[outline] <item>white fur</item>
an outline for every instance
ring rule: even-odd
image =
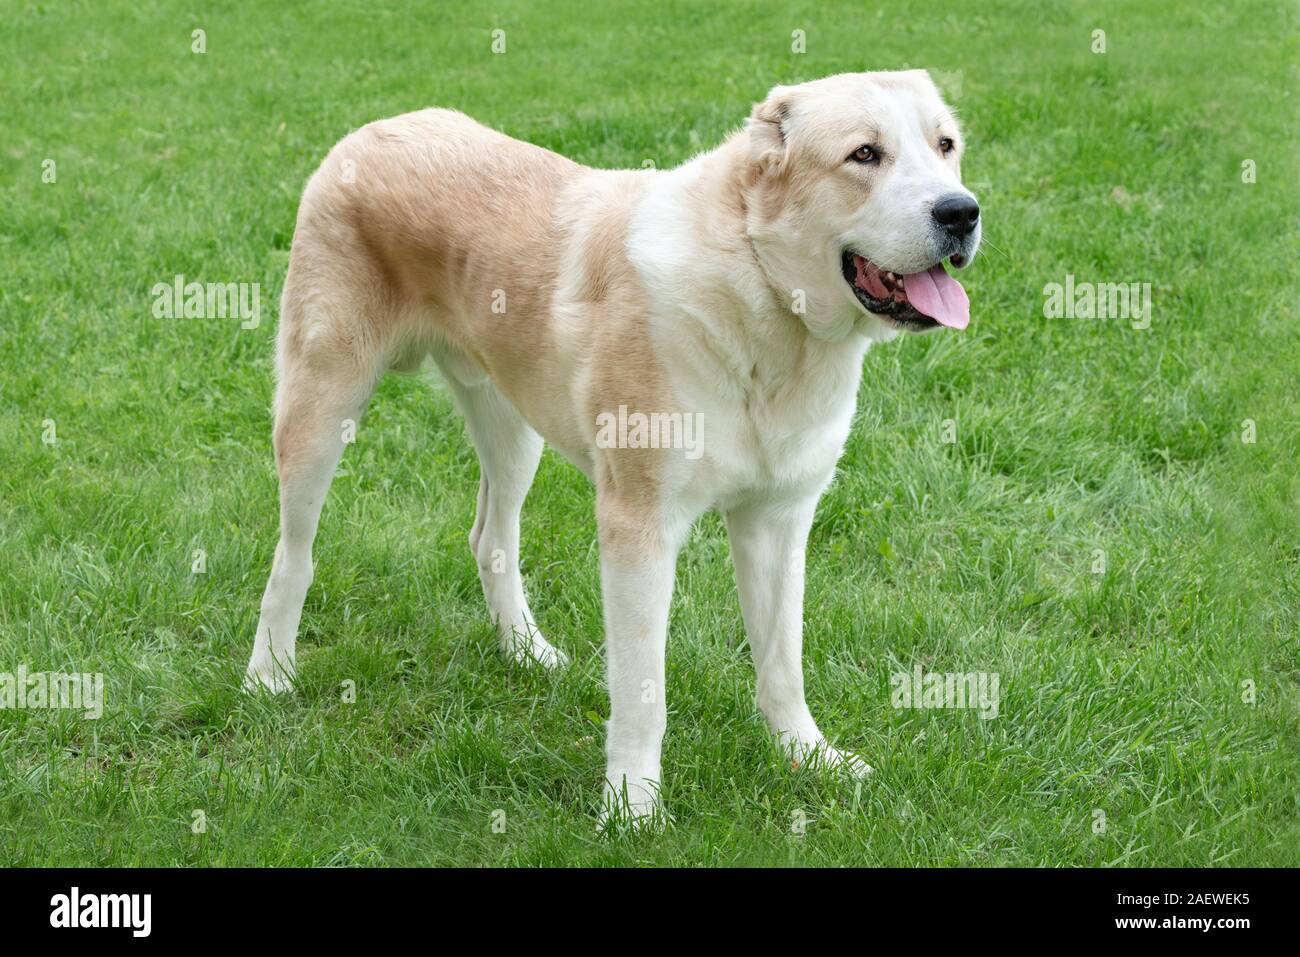
[[[311,549],[323,499],[342,450],[336,423],[360,416],[370,389],[398,347],[428,344],[464,416],[481,465],[477,515],[469,541],[503,649],[514,659],[556,667],[566,660],[539,632],[519,572],[519,514],[546,440],[596,481],[611,712],[608,727],[605,812],[641,820],[658,813],[665,714],[664,658],[677,552],[696,518],[711,507],[725,516],[757,679],[757,705],[791,763],[869,772],[865,760],[830,746],[806,703],[801,662],[805,548],[819,498],[832,479],[852,422],[864,353],[871,343],[895,338],[898,327],[863,308],[842,275],[841,254],[849,247],[885,269],[905,274],[927,269],[945,254],[930,213],[937,199],[962,192],[957,162],[935,144],[940,128],[959,135],[929,78],[914,73],[845,75],[774,91],[730,144],[664,174],[604,173],[578,168],[441,110],[414,114],[353,135],[335,153],[371,148],[367,167],[388,169],[378,201],[352,207],[352,193],[334,192],[324,166],[304,197],[281,325],[281,379],[277,402],[277,455],[282,457],[281,539],[264,596],[247,685],[285,691],[294,679],[296,629],[312,574]],[[504,215],[493,184],[474,179],[475,155],[488,155],[536,191],[554,188],[537,210],[524,193],[505,248],[521,246],[515,231],[559,222],[558,277],[547,299],[548,321],[512,325],[520,336],[539,336],[531,355],[552,357],[543,369],[518,360],[478,326],[484,297],[463,303],[442,287],[423,291],[445,303],[440,331],[377,322],[355,337],[347,323],[427,278],[427,271],[394,254],[375,272],[367,264],[378,236],[414,234],[429,249],[449,236],[472,237],[441,256],[476,265],[485,290],[499,237],[479,237],[463,223]],[[651,397],[704,421],[703,455],[662,452],[649,468],[642,457],[617,476],[612,453],[596,443],[592,405],[643,373],[664,391]],[[429,138],[452,145],[429,155],[435,185],[459,177],[466,192],[448,229],[420,231],[449,205],[426,205],[428,181],[398,182],[408,167],[390,165],[394,142],[421,144]],[[802,163],[796,198],[764,204],[765,177],[788,171]],[[347,230],[358,208],[383,214],[364,249]],[[861,169],[844,160],[869,136],[889,161]],[[635,303],[603,300],[593,291],[592,256],[610,262],[602,283]],[[392,342],[365,352],[355,344],[381,338],[383,328]],[[646,468],[646,496],[625,483]],[[617,214],[625,214],[625,232],[609,238]]]

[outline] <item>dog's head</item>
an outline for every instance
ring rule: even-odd
[[[803,307],[802,318],[816,336],[834,339],[855,326],[872,338],[889,338],[899,330],[923,331],[941,326],[965,328],[970,307],[963,287],[945,271],[944,262],[960,270],[973,260],[979,245],[981,227],[977,199],[960,183],[962,137],[954,117],[925,70],[837,75],[795,86],[777,87],[754,109],[746,128],[749,170],[745,188],[749,234],[770,281]]]

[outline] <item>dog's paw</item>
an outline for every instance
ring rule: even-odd
[[[798,771],[805,768],[820,772],[845,773],[859,779],[864,779],[873,773],[873,768],[858,754],[833,748],[823,740],[812,744],[793,744],[786,749],[792,771]]]
[[[663,808],[659,796],[659,782],[655,779],[643,777],[630,778],[625,775],[618,775],[619,784],[615,787],[612,775],[606,779],[601,809],[598,818],[598,829],[603,832],[635,831],[640,832],[661,830],[671,822]]]
[[[555,670],[567,667],[570,662],[569,656],[559,649],[543,641],[540,647],[536,646],[530,649],[526,657],[521,659],[521,663],[540,665],[544,670]]]
[[[570,660],[566,654],[552,645],[535,629],[524,635],[515,634],[505,643],[505,652],[516,664],[532,667],[540,667],[548,671],[566,667]]]
[[[244,691],[250,693],[269,692],[273,694],[283,694],[293,690],[294,680],[294,664],[292,659],[276,661],[269,654],[259,655],[255,654],[248,664],[243,682]]]

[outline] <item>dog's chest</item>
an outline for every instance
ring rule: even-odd
[[[830,480],[849,433],[855,405],[859,365],[844,368],[816,369],[817,374],[765,378],[760,370],[737,393],[716,402],[706,414],[706,437],[704,445],[720,499],[752,494],[796,497],[818,491]]]

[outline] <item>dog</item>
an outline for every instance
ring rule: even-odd
[[[960,181],[963,135],[925,70],[844,74],[774,89],[719,147],[671,170],[599,171],[482,126],[461,113],[434,108],[368,124],[339,141],[307,183],[299,208],[278,329],[273,441],[280,486],[280,537],[262,604],[245,686],[279,692],[293,686],[297,625],[313,574],[312,547],[321,509],[350,429],[355,429],[377,380],[389,369],[413,369],[430,355],[442,372],[480,460],[477,512],[468,540],[502,647],[515,660],[554,669],[568,659],[539,632],[519,569],[519,518],[545,441],[595,484],[610,709],[603,813],[642,822],[659,814],[666,634],[676,555],[694,520],[711,507],[725,516],[748,639],[756,665],[756,705],[792,764],[870,773],[865,759],[829,745],[806,705],[801,657],[805,545],[819,497],[831,481],[851,426],[865,350],[904,333],[968,326],[969,297],[943,264],[964,269],[978,253],[981,229],[977,199]],[[699,425],[691,442],[682,441],[687,423]]]

